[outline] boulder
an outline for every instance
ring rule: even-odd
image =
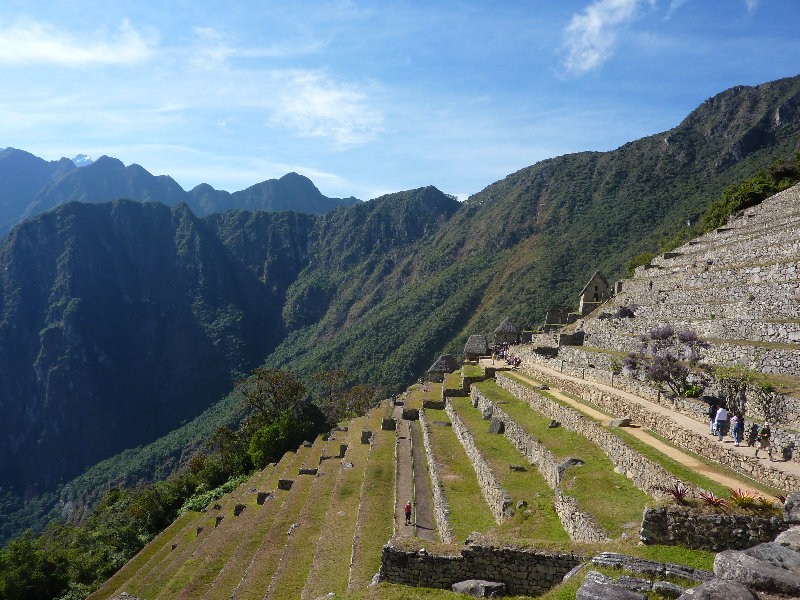
[[[257,497],[257,504],[259,505],[263,505],[268,498],[271,498],[271,494],[268,492],[258,492]]]
[[[770,543],[760,545],[745,551],[735,551],[731,550],[720,552],[714,559],[714,571],[717,577],[724,580],[735,581],[751,589],[781,593],[800,597],[800,572],[787,569],[776,565],[785,564],[794,564],[800,559],[800,555],[778,544]],[[773,546],[770,548],[759,548],[759,546]],[[794,559],[784,553],[794,554]],[[779,551],[775,548],[779,548],[786,552]]]
[[[578,590],[576,594],[576,600],[647,600],[647,595],[641,593],[626,589],[615,584],[614,579],[603,575],[595,571],[591,571],[587,573],[584,582]]]
[[[561,423],[556,420],[550,420],[550,421],[548,424],[548,428],[557,428],[561,426]]]
[[[318,468],[300,468],[298,472],[298,475],[316,475],[318,472]]]
[[[492,409],[489,405],[482,410],[482,419],[485,420],[490,420],[492,417]]]
[[[800,492],[795,491],[789,494],[786,499],[783,509],[784,513],[784,520],[789,523],[796,524],[800,524]]]
[[[203,530],[204,529],[203,526],[198,526],[196,529],[196,536],[199,536],[200,534]]]
[[[290,490],[293,484],[293,480],[289,479],[279,479],[278,482],[278,489],[283,490]]]
[[[488,432],[494,434],[500,434],[504,433],[505,427],[504,422],[499,419],[493,418],[490,422]]]
[[[303,448],[304,447],[311,447],[314,445],[309,441],[307,440],[302,443]]]
[[[220,515],[218,515],[215,520],[215,528],[219,526],[222,521],[224,520],[224,516]]]
[[[234,508],[234,516],[238,516],[246,509],[246,505],[244,504],[236,504]]]
[[[392,418],[385,418],[382,420],[381,429],[384,430],[392,430],[392,431],[396,430],[396,421]]]
[[[686,591],[686,588],[670,582],[657,580],[653,582],[652,591],[666,598],[677,598]]]
[[[506,587],[504,583],[484,580],[472,579],[452,584],[452,589],[453,592],[469,595],[478,598],[485,598],[504,595]]]
[[[348,448],[348,444],[340,443],[339,447],[339,451],[338,458],[344,458]]]
[[[757,596],[746,587],[737,582],[715,579],[693,588],[688,589],[679,596],[677,600],[756,600]]]
[[[362,430],[361,435],[361,443],[364,444],[369,444],[371,441],[373,436],[373,432],[368,430]]]
[[[629,427],[631,424],[631,418],[618,418],[612,419],[609,423],[609,427]]]
[[[557,470],[558,478],[559,482],[563,476],[564,471],[571,466],[575,466],[584,464],[584,462],[580,459],[572,457],[569,457],[557,465]]]
[[[340,471],[354,468],[354,466],[352,462],[347,462],[343,463],[341,467],[340,466]]]
[[[796,526],[779,534],[775,540],[775,542],[796,552],[800,552],[800,526]]]
[[[525,466],[521,465],[509,465],[509,469],[512,471],[519,472],[526,472],[527,470]]]

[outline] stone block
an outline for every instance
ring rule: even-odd
[[[220,515],[218,515],[215,520],[215,528],[219,526],[222,521],[224,520],[224,516]]]
[[[204,528],[202,526],[198,526],[196,529],[196,536],[199,536],[201,532],[202,532]]]
[[[300,468],[298,472],[298,475],[315,475],[319,472],[317,468]]]
[[[647,600],[647,595],[630,590],[626,589],[615,584],[614,579],[603,575],[595,571],[591,571],[587,574],[584,582],[576,594],[576,600]]]
[[[293,480],[289,479],[279,479],[278,482],[278,489],[283,490],[290,490],[293,484]]]
[[[339,449],[338,458],[344,458],[348,448],[347,444],[342,443],[339,445]]]
[[[789,523],[796,524],[800,524],[800,490],[789,494],[784,505],[784,519]]]
[[[756,600],[757,596],[746,587],[736,582],[716,579],[702,584],[696,587],[688,589],[679,596],[677,600]]]
[[[234,516],[238,516],[245,510],[247,506],[244,504],[236,504],[234,508]]]
[[[302,443],[303,448],[304,447],[311,447],[314,445],[309,441],[307,440]]]
[[[385,418],[382,420],[381,429],[384,430],[390,430],[392,431],[396,430],[396,423],[394,419],[390,418]]]
[[[616,419],[612,419],[609,423],[609,427],[629,427],[631,424],[631,418],[618,418]]]
[[[775,540],[775,542],[796,552],[800,552],[800,526],[796,526],[779,534]]]
[[[478,598],[487,598],[505,595],[506,585],[501,582],[494,582],[485,580],[471,579],[452,584],[452,592],[464,594]]]
[[[257,504],[259,505],[263,505],[268,498],[271,498],[271,494],[268,492],[258,492],[257,497]]]
[[[670,582],[657,580],[653,582],[652,591],[666,598],[677,598],[686,591],[686,588]]]
[[[445,410],[445,401],[429,400],[425,400],[423,403],[423,408],[434,410]]]
[[[489,425],[488,432],[494,434],[500,434],[504,433],[505,429],[505,425],[503,421],[499,419],[493,418]]]
[[[745,551],[728,550],[721,552],[715,557],[714,566],[714,572],[718,578],[737,582],[751,589],[769,592],[776,592],[793,596],[800,596],[800,573],[775,566],[774,562],[779,559],[777,552],[756,552],[754,556]],[[777,544],[770,544],[791,552],[792,551]]]
[[[561,426],[561,423],[556,420],[552,420],[552,418],[548,424],[548,428],[557,428]]]
[[[402,412],[402,418],[405,420],[419,420],[419,413],[418,409],[412,409],[404,408]]]
[[[364,444],[369,444],[371,441],[373,436],[373,432],[368,430],[362,430],[361,435],[361,443]]]

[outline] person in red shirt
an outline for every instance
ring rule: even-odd
[[[409,500],[405,506],[405,525],[410,525],[411,523],[411,514],[412,510],[411,503]]]

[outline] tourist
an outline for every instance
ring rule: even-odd
[[[743,437],[744,425],[744,421],[742,416],[740,412],[736,411],[730,421],[732,428],[732,433],[734,440],[734,446],[740,446]]]
[[[409,500],[405,506],[405,525],[411,525],[411,516],[412,510],[411,503]]]
[[[709,406],[708,410],[708,414],[710,426],[710,435],[715,435],[715,419],[718,408],[716,401],[712,401]]]
[[[770,441],[771,433],[769,423],[765,422],[762,427],[758,431],[758,437],[759,445],[756,449],[755,456],[757,459],[759,450],[767,450],[770,461],[773,461]]]
[[[728,429],[728,411],[723,407],[719,407],[716,413],[714,422],[718,437],[720,442],[727,433]]]

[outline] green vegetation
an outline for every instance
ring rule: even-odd
[[[442,484],[450,509],[450,519],[456,540],[464,540],[474,531],[486,531],[496,524],[483,497],[477,478],[463,447],[450,426],[440,426],[435,422],[450,423],[450,418],[444,410],[425,409],[425,415],[430,425],[431,443],[435,457],[442,457],[439,473]]]
[[[465,377],[471,378],[482,377],[484,374],[483,369],[478,365],[466,364],[462,366],[462,371]]]
[[[372,448],[367,465],[362,485],[358,520],[353,549],[353,558],[348,585],[349,589],[364,589],[379,568],[381,547],[393,535],[394,513],[394,488],[395,468],[394,461],[395,439],[394,432],[390,431],[376,430]]]
[[[448,389],[461,389],[461,383],[462,371],[460,370],[454,371],[456,372],[445,374],[444,387]]]
[[[525,515],[525,509],[516,511],[514,517],[490,530],[493,535],[547,542],[568,542],[569,538],[562,526],[553,506],[555,495],[552,489],[534,467],[527,464],[526,460],[505,436],[488,433],[488,423],[482,419],[481,412],[472,407],[471,400],[464,398],[452,398],[452,405],[459,417],[472,433],[482,455],[488,462],[500,485],[510,496],[514,507],[519,500],[524,501],[531,513]],[[524,465],[527,470],[523,472],[510,470],[509,465]]]
[[[568,467],[561,482],[561,490],[576,498],[582,510],[589,512],[603,529],[613,538],[623,533],[623,525],[630,522],[639,522],[648,497],[634,486],[625,476],[615,472],[612,462],[600,448],[579,434],[568,431],[562,427],[548,428],[550,419],[545,417],[492,381],[475,384],[489,400],[502,403],[503,410],[530,434],[537,439],[560,460],[570,457],[577,457],[584,461],[583,465]]]

